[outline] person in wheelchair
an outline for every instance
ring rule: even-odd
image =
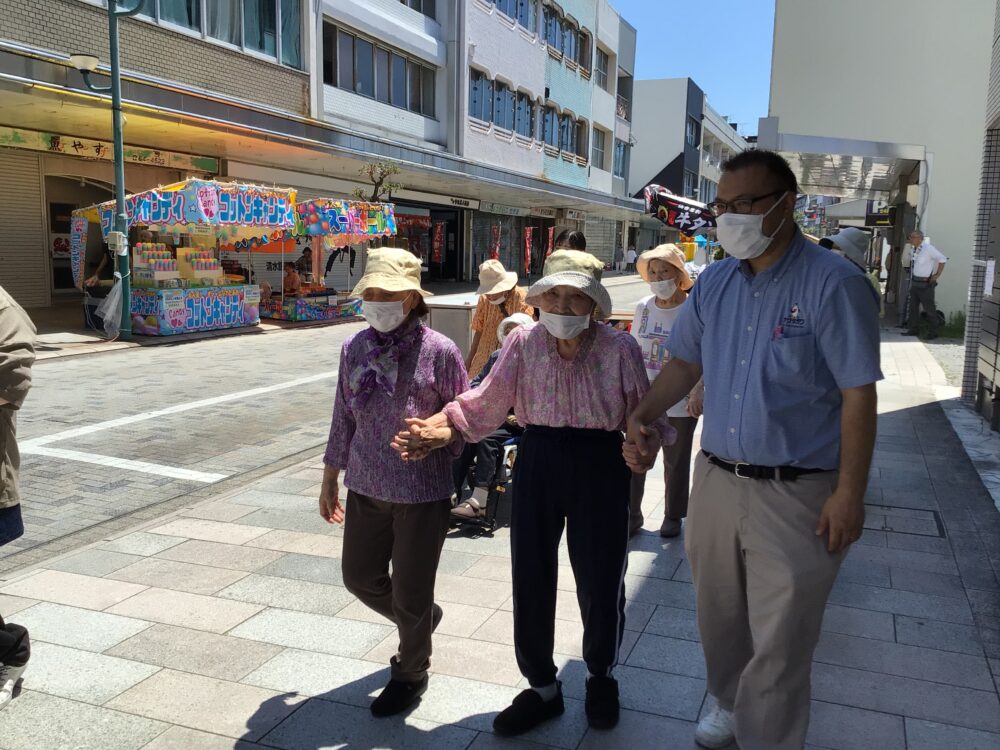
[[[503,425],[478,443],[466,444],[462,454],[453,464],[453,475],[455,487],[455,506],[451,513],[453,520],[460,521],[480,519],[484,517],[488,508],[473,496],[463,502],[462,498],[467,480],[471,489],[489,486],[497,480],[505,457],[504,447],[507,442],[522,435],[524,428],[518,424],[511,411]],[[500,355],[506,337],[518,327],[533,323],[532,318],[523,313],[516,313],[502,320],[496,332],[501,346],[490,355],[481,371],[470,382],[470,386],[475,389],[486,379]]]

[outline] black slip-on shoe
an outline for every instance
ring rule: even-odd
[[[586,687],[586,699],[585,708],[589,724],[593,729],[606,730],[614,728],[619,722],[619,690],[617,681],[611,677],[595,677],[587,678]]]
[[[560,683],[556,698],[546,701],[533,689],[526,690],[516,696],[512,704],[495,718],[493,723],[494,733],[505,738],[523,734],[535,728],[544,722],[562,715],[565,709],[562,692]]]
[[[376,717],[386,717],[395,715],[404,711],[417,703],[427,689],[429,680],[426,674],[421,681],[413,682],[406,682],[392,679],[370,706],[371,713]]]

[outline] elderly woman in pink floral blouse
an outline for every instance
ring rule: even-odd
[[[428,420],[408,420],[411,430],[398,434],[393,446],[412,461],[461,437],[475,443],[499,426],[513,407],[518,422],[525,426],[514,477],[511,531],[514,602],[514,638],[518,665],[531,686],[494,720],[494,731],[505,736],[520,734],[564,712],[564,705],[553,654],[559,542],[565,525],[584,626],[583,653],[588,669],[586,711],[591,727],[606,729],[616,725],[619,713],[618,684],[612,676],[624,630],[624,579],[628,553],[630,472],[622,453],[625,419],[650,388],[640,350],[632,336],[597,321],[610,315],[610,297],[600,281],[603,264],[595,257],[579,250],[557,250],[546,260],[544,277],[529,290],[527,301],[540,309],[540,325],[521,327],[509,336],[496,365],[478,389],[464,393]],[[664,420],[658,426],[664,439],[672,440],[672,430]]]

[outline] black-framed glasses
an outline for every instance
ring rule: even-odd
[[[742,214],[750,214],[755,203],[765,199],[777,196],[782,196],[788,192],[784,190],[777,190],[766,194],[752,198],[738,199],[730,202],[718,201],[711,202],[707,206],[713,215],[717,217],[725,213]]]

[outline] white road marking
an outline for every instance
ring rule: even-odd
[[[226,479],[229,475],[202,472],[168,466],[77,451],[46,447],[37,445],[21,450],[21,454],[39,455],[121,469],[160,476],[203,483],[213,483]]]
[[[68,430],[55,434],[27,440],[19,443],[20,453],[27,455],[37,455],[87,463],[172,478],[204,483],[215,483],[231,475],[201,472],[175,467],[72,450],[46,447],[53,443],[78,438],[111,429],[226,403],[268,394],[326,380],[337,378],[338,372],[332,371],[276,384],[181,404],[154,411],[141,413]]]

